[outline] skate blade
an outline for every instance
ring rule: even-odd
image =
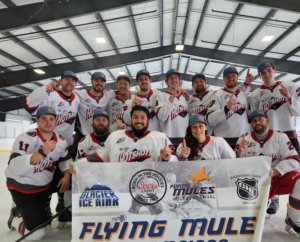
[[[287,233],[288,233],[294,237],[299,238],[300,238],[300,234],[299,234],[296,232],[295,232],[293,228],[288,225],[286,225],[285,229]]]
[[[57,226],[58,230],[59,229],[71,228],[71,223],[70,221],[68,225],[68,222],[59,222],[59,224]]]
[[[269,214],[267,212],[265,218],[267,219],[271,219],[277,216],[277,214],[276,213],[272,214]]]

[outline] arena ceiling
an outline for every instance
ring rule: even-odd
[[[121,71],[132,78],[131,87],[136,90],[135,73],[141,69],[147,69],[152,76],[152,88],[165,89],[164,80],[167,69],[176,68],[183,74],[183,88],[191,90],[191,76],[198,72],[205,74],[211,89],[223,87],[222,72],[228,65],[235,66],[238,70],[240,83],[244,80],[247,68],[250,67],[255,79],[252,90],[262,83],[257,74],[256,64],[265,59],[271,59],[277,68],[276,80],[300,82],[300,49],[299,40],[300,6],[297,1],[289,0],[281,1],[263,0],[103,0],[0,0],[0,111],[7,111],[22,108],[21,100],[29,93],[52,80],[57,81],[64,70],[71,70],[77,73],[79,80],[77,88],[90,88],[91,74],[95,71],[105,72],[107,79],[107,87],[112,89],[116,88],[115,81]],[[181,51],[175,50],[176,44],[183,44],[185,48]],[[265,42],[261,40],[266,36],[273,36],[272,40]],[[104,38],[106,43],[97,43],[96,38]],[[45,74],[36,74],[37,69],[41,70]]]

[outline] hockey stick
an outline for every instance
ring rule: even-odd
[[[54,219],[70,208],[72,207],[72,204],[69,205],[59,212],[57,213],[48,220],[38,226],[24,235],[19,239],[15,242],[19,242],[21,241],[39,229],[43,228],[44,227],[53,221],[53,219]]]

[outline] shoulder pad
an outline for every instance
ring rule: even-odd
[[[37,132],[35,131],[30,131],[25,134],[32,137],[36,137],[37,136]]]

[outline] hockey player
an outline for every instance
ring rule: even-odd
[[[168,86],[168,91],[157,96],[156,110],[156,114],[158,119],[161,123],[162,127],[162,131],[167,134],[176,150],[182,139],[185,135],[185,129],[187,128],[189,119],[188,110],[188,102],[182,94],[180,86],[181,80],[180,73],[175,69],[171,69],[167,72],[165,81]]]
[[[45,207],[47,194],[52,193],[52,189],[56,189],[56,186],[60,187],[59,191],[62,193],[68,190],[70,186],[70,178],[69,167],[70,161],[67,150],[67,143],[64,137],[53,131],[56,123],[56,115],[55,110],[51,107],[44,106],[37,109],[37,129],[32,129],[19,135],[14,142],[8,165],[5,171],[7,179],[7,186],[17,207],[12,208],[10,217],[8,221],[8,227],[12,230],[17,229],[20,234],[23,235],[49,219]],[[28,240],[39,240],[46,234],[46,226],[36,231],[26,238]],[[63,176],[58,184],[51,183],[56,163],[58,163],[59,169],[63,172]]]
[[[207,124],[204,116],[200,115],[201,114],[197,114],[190,117],[189,125],[186,130],[186,134],[183,142],[179,145],[176,153],[179,160],[185,161],[188,160],[209,160],[228,159],[235,158],[236,156],[233,150],[223,138],[219,137],[210,136],[206,136]]]
[[[248,97],[246,93],[240,90],[245,90],[250,84],[253,78],[251,78],[252,75],[248,71],[245,82],[237,88],[238,74],[236,67],[229,67],[223,70],[223,80],[225,84],[225,88],[220,89],[215,92],[213,96],[206,116],[208,124],[210,124],[213,128],[215,136],[223,137],[233,149],[234,149],[239,136],[246,132],[250,131],[250,127],[247,121],[248,107]]]
[[[101,110],[96,110],[93,116],[93,124],[92,124],[94,132],[86,136],[79,142],[76,160],[86,157],[86,155],[95,153],[99,148],[104,146],[104,143],[110,134],[108,131],[109,127],[109,119],[108,115]]]
[[[64,71],[58,83],[52,82],[35,90],[25,98],[25,108],[31,115],[36,114],[36,110],[40,107],[45,106],[51,106],[55,111],[57,115],[56,118],[56,123],[55,132],[56,132],[65,137],[69,147],[73,142],[73,133],[75,125],[75,121],[78,110],[79,104],[79,97],[72,92],[76,87],[78,78],[76,76],[72,71]],[[61,87],[60,91],[59,89],[60,85]]]
[[[290,206],[287,212],[286,223],[286,231],[291,234],[299,238],[300,238],[300,207],[299,203],[300,197],[300,173],[296,171],[299,167],[299,157],[293,145],[286,134],[269,128],[270,120],[267,115],[263,110],[254,110],[249,117],[249,123],[251,124],[253,131],[242,135],[239,139],[236,148],[236,153],[237,157],[268,156],[272,158],[272,162],[271,166],[270,175],[272,177],[270,193],[269,194],[269,198],[271,198],[275,195],[280,195],[289,194],[289,204]]]
[[[196,114],[200,114],[204,116],[206,115],[211,101],[212,95],[216,92],[212,90],[207,90],[207,81],[205,75],[204,75],[200,73],[196,73],[192,78],[192,86],[195,93],[195,94],[191,95],[190,98],[188,108],[190,117]],[[212,128],[210,125],[206,124],[207,130],[206,129],[207,135],[212,135]]]
[[[126,75],[119,75],[117,78],[117,96],[113,97],[110,101],[108,105],[108,112],[110,124],[109,127],[109,131],[112,132],[121,129],[126,129],[126,125],[124,124],[123,117],[123,107],[127,99],[130,103],[131,100],[129,99],[130,95],[129,91],[130,87],[130,80],[128,76]],[[127,127],[128,128],[131,126]]]

